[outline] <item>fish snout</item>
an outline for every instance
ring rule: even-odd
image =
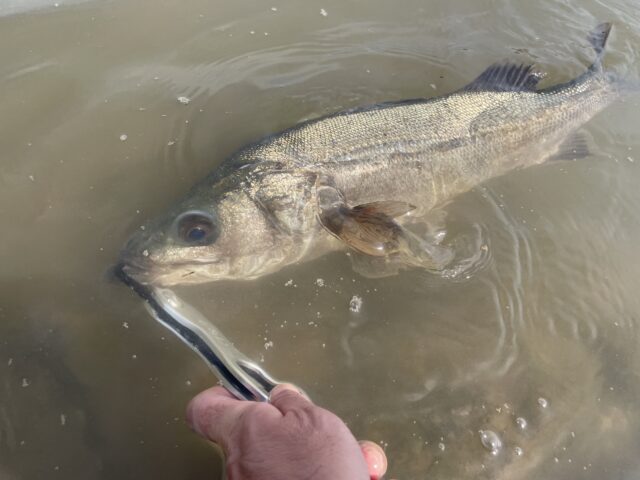
[[[153,258],[151,245],[154,240],[154,236],[145,232],[139,232],[139,234],[135,235],[129,239],[121,251],[116,265],[111,270],[111,274],[122,281],[124,275],[133,277],[140,281],[144,282],[145,278],[150,276],[152,271],[156,268]]]

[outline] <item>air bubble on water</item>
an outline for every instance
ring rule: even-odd
[[[539,397],[537,401],[538,404],[541,408],[546,409],[548,406],[548,400],[543,397]]]
[[[523,451],[521,447],[516,446],[514,449],[514,452],[516,456],[521,456],[523,455]]]
[[[526,429],[528,424],[525,418],[521,417],[517,417],[515,421],[517,426],[521,429],[523,430]]]
[[[137,360],[137,356],[136,354],[132,354],[131,357],[131,358],[135,360],[136,358]]]
[[[177,98],[178,102],[179,102],[184,105],[188,105],[191,101],[188,97],[184,96],[180,96],[178,97]]]
[[[121,134],[119,138],[121,142],[122,141],[123,142],[127,140],[128,136],[127,134]]]
[[[492,455],[497,455],[500,451],[502,447],[502,442],[498,435],[494,432],[490,430],[483,430],[479,431],[481,443],[485,449],[489,450]]]
[[[354,295],[351,299],[349,304],[349,308],[351,312],[355,313],[359,313],[362,307],[363,303],[363,299],[360,297],[356,295]]]
[[[284,283],[284,286],[288,287],[293,285],[293,279],[290,279]]]
[[[320,9],[320,14],[325,17],[328,16],[328,12],[323,8]]]
[[[272,341],[268,341],[264,343],[264,346],[265,350],[269,350],[268,349],[273,347],[274,346],[274,342]]]
[[[275,7],[271,7],[271,11],[276,12],[278,10],[277,7],[273,6]]]
[[[439,450],[444,452],[446,447],[444,443],[440,442],[438,445]]]
[[[318,287],[323,287],[325,284],[324,280],[321,278],[316,279],[316,282],[315,282]]]

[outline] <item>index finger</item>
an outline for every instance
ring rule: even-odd
[[[201,435],[205,435],[204,423],[207,418],[233,406],[234,403],[238,401],[226,388],[220,386],[216,386],[202,392],[192,399],[187,406],[186,415],[186,420],[191,428]]]

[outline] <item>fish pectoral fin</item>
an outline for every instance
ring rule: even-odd
[[[516,91],[536,91],[536,87],[539,82],[545,75],[545,73],[535,70],[532,64],[516,64],[515,63],[499,63],[491,65],[474,80],[463,88],[462,91],[495,91],[499,92]]]
[[[562,144],[560,144],[556,153],[549,157],[549,161],[558,161],[575,160],[585,158],[591,155],[589,147],[589,140],[587,134],[583,132],[576,132],[565,139]]]
[[[334,184],[330,177],[323,175],[319,175],[316,180],[316,198],[318,209],[318,218],[325,229],[348,245],[352,249],[370,256],[386,256],[397,252],[399,248],[402,229],[392,218],[403,215],[416,208],[406,203],[394,201],[375,202],[352,207],[348,205],[342,193]]]
[[[411,268],[418,268],[433,272],[442,270],[453,261],[454,253],[450,248],[435,244],[424,239],[408,229],[401,227],[402,231],[397,251],[394,255],[374,256],[355,251],[349,253],[353,269],[361,275],[368,278],[380,278],[398,274],[400,270]]]
[[[353,207],[348,205],[342,193],[334,186],[329,178],[322,176],[317,178],[316,191],[319,221],[324,228],[355,251],[373,257],[386,257],[404,265],[438,269],[451,260],[451,252],[447,249],[429,242],[397,223],[394,218],[404,215],[415,209],[413,205],[399,201],[382,201],[363,204]]]
[[[440,269],[451,260],[451,253],[448,249],[427,241],[396,222],[393,217],[404,215],[416,207],[404,202],[391,201],[375,202],[351,207],[339,200],[343,197],[330,194],[319,201],[320,211],[319,217],[324,228],[341,240],[352,249],[361,254],[372,257],[391,259],[398,265],[423,267],[430,269]]]
[[[344,204],[321,207],[319,217],[322,224],[326,229],[353,249],[364,254],[374,256],[386,256],[397,252],[399,248],[402,229],[391,217],[382,211],[376,209],[370,204],[352,208]]]

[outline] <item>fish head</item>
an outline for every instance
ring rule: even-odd
[[[231,178],[212,184],[204,183],[196,187],[184,200],[131,237],[121,253],[120,264],[123,271],[141,283],[162,286],[201,283],[227,279],[251,279],[276,270],[287,263],[292,253],[293,240],[276,227],[271,213],[244,182]]]

